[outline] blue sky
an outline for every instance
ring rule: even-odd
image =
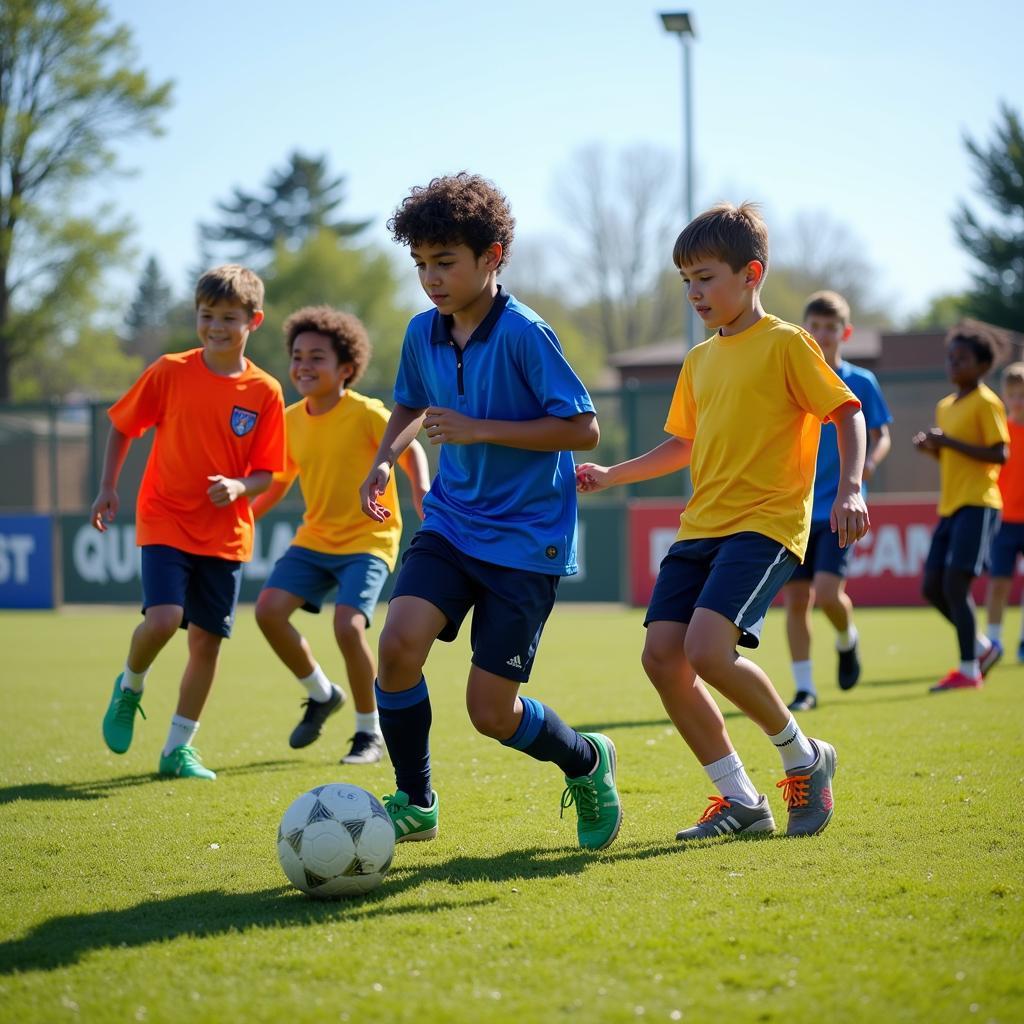
[[[920,308],[934,293],[966,287],[971,265],[956,243],[949,220],[959,198],[973,199],[973,177],[961,138],[989,139],[1000,99],[1021,107],[1024,89],[1020,42],[1024,35],[1024,4],[979,0],[972,5],[937,2],[802,3],[697,2],[657,7],[628,0],[515,0],[505,5],[438,0],[432,3],[250,0],[176,0],[172,5],[110,0],[113,15],[132,29],[142,65],[158,80],[175,79],[175,100],[162,137],[123,147],[123,163],[137,172],[102,191],[136,221],[139,254],[155,253],[179,289],[197,258],[196,226],[236,184],[255,190],[292,149],[328,154],[331,169],[348,176],[347,218],[375,218],[366,239],[390,245],[383,223],[409,186],[464,167],[494,179],[511,199],[520,240],[551,238],[566,230],[553,198],[554,182],[579,147],[600,142],[613,151],[640,141],[678,153],[682,145],[681,64],[678,41],[663,31],[657,11],[689,9],[699,34],[692,53],[697,208],[721,199],[762,201],[772,227],[787,225],[799,211],[823,210],[852,229],[878,275],[876,293],[892,297],[897,317]]]

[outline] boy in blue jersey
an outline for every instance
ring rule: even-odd
[[[431,787],[429,740],[431,709],[423,666],[435,640],[452,641],[472,607],[472,661],[466,695],[469,717],[478,731],[541,761],[554,762],[566,776],[561,807],[576,805],[580,846],[602,850],[615,839],[622,819],[615,783],[616,753],[611,740],[601,734],[576,732],[539,700],[518,695],[529,676],[560,577],[577,572],[575,471],[571,452],[595,448],[600,434],[590,396],[563,356],[555,334],[539,316],[500,288],[496,277],[508,258],[515,224],[505,198],[488,180],[462,172],[413,189],[388,223],[395,240],[409,246],[423,288],[436,308],[413,318],[406,332],[394,393],[394,409],[361,494],[364,513],[381,522],[389,512],[380,502],[394,465],[422,427],[441,450],[437,475],[423,503],[424,521],[402,562],[379,643],[377,698],[381,728],[396,775],[396,793],[384,799],[399,841],[434,839],[438,830],[438,797]]]
[[[817,603],[837,632],[838,686],[845,691],[855,686],[862,672],[858,652],[858,634],[853,621],[853,603],[844,590],[852,544],[842,548],[830,525],[830,512],[840,484],[840,462],[835,425],[823,423],[817,457],[809,542],[803,563],[797,566],[783,590],[787,620],[787,633],[797,694],[787,707],[794,712],[814,709],[818,702],[811,661],[811,610]],[[866,497],[867,483],[892,448],[888,425],[893,420],[874,374],[843,360],[840,347],[852,334],[849,305],[842,296],[832,291],[819,291],[810,296],[804,308],[803,328],[815,338],[827,362],[860,401],[868,433],[867,452],[864,465],[862,494]]]

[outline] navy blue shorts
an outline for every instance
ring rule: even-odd
[[[304,610],[318,614],[327,595],[336,587],[335,604],[356,608],[364,615],[367,625],[371,625],[373,612],[389,572],[387,564],[379,557],[364,553],[337,555],[322,553],[293,544],[276,563],[264,587],[279,589],[304,599]]]
[[[973,576],[980,576],[986,569],[993,538],[998,530],[1000,515],[997,509],[978,506],[963,506],[947,517],[941,517],[933,534],[929,551],[925,564],[925,572],[942,572],[946,567],[958,569]]]
[[[678,541],[672,545],[661,564],[645,620],[644,626],[656,621],[689,623],[696,608],[707,608],[724,616],[740,628],[739,646],[756,648],[769,606],[798,563],[797,556],[776,541],[754,532],[742,532],[725,537]]]
[[[456,638],[465,616],[473,609],[471,632],[472,663],[484,670],[519,683],[527,683],[546,620],[553,607],[559,580],[558,576],[501,566],[465,555],[440,534],[420,529],[404,556],[391,598],[413,596],[428,601],[444,613],[449,621],[437,638],[448,643]]]
[[[1024,554],[1024,523],[1013,523],[1003,522],[994,537],[990,551],[990,576],[1010,578],[1014,575],[1018,554]]]
[[[809,539],[804,561],[795,568],[789,581],[811,581],[816,573],[823,572],[846,578],[853,545],[849,545],[845,548],[840,547],[837,533],[832,532],[830,522],[811,523]]]
[[[143,614],[150,606],[175,605],[185,609],[181,627],[186,628],[191,623],[212,634],[226,638],[231,634],[242,577],[242,563],[209,556],[195,555],[167,545],[142,545],[141,550],[141,564],[143,595]]]

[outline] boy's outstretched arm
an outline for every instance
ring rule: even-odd
[[[90,523],[100,532],[106,532],[107,524],[113,521],[119,509],[119,499],[116,488],[120,473],[132,441],[131,437],[122,433],[116,427],[111,426],[106,445],[99,492],[90,509]]]
[[[427,408],[423,424],[433,445],[488,443],[534,451],[581,451],[594,449],[601,438],[595,413],[585,412],[569,417],[544,416],[533,420],[515,421],[475,419],[446,408]]]
[[[380,504],[378,500],[385,490],[395,463],[413,442],[423,422],[426,409],[415,409],[397,403],[392,412],[374,460],[374,464],[360,488],[361,507],[364,514],[379,522],[384,522],[391,515],[390,510]]]
[[[413,439],[406,450],[399,457],[398,461],[400,466],[410,482],[414,506],[420,519],[423,519],[422,501],[430,487],[429,466],[424,449],[417,440]]]
[[[915,435],[914,442],[916,446],[937,456],[940,450],[945,447],[964,455],[969,458],[982,462],[1002,464],[1007,461],[1009,452],[1006,443],[998,442],[992,445],[976,445],[961,441],[947,435],[939,427],[933,427],[928,432]]]
[[[836,498],[831,511],[831,530],[837,533],[840,546],[846,547],[862,537],[868,530],[870,523],[866,504],[861,491],[866,449],[866,437],[865,418],[858,405],[850,401],[832,412],[829,417],[836,426],[840,460],[840,480]]]
[[[590,463],[582,463],[577,468],[577,490],[584,493],[593,493],[612,486],[629,484],[668,475],[689,465],[692,451],[692,440],[678,437],[671,437],[657,447],[634,459],[608,467]]]

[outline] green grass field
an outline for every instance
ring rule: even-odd
[[[1024,888],[1021,793],[1024,776],[1024,672],[1009,655],[982,692],[929,695],[925,690],[954,663],[953,632],[930,611],[861,612],[865,681],[843,695],[832,684],[833,656],[823,620],[816,623],[821,708],[802,717],[806,732],[828,738],[839,750],[835,820],[822,837],[676,845],[673,833],[702,812],[710,784],[672,730],[639,667],[641,613],[570,605],[555,609],[530,688],[572,723],[611,734],[618,748],[625,821],[618,841],[602,854],[585,854],[576,847],[574,817],[559,820],[560,775],[473,733],[462,706],[468,647],[438,645],[427,668],[434,711],[433,758],[443,818],[437,842],[401,845],[382,887],[356,901],[317,903],[287,887],[275,855],[276,822],[293,797],[320,782],[353,781],[381,794],[394,788],[389,765],[355,768],[337,764],[353,721],[347,708],[331,721],[320,743],[297,753],[286,746],[303,695],[274,660],[246,608],[228,645],[197,744],[220,778],[214,783],[160,781],[154,774],[183,663],[183,641],[175,640],[151,673],[134,746],[123,758],[106,752],[99,722],[137,616],[130,610],[0,613],[4,718],[0,789],[4,883],[0,895],[0,1018],[6,1021],[510,1021],[1019,1021],[1024,1019]],[[777,755],[752,725],[732,713],[729,727],[748,768],[784,824]],[[779,611],[772,612],[758,659],[791,695]],[[326,666],[341,675],[324,618],[304,620]]]

